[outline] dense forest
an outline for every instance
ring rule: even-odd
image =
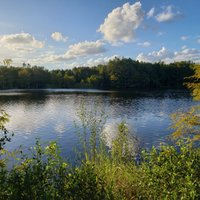
[[[107,64],[90,67],[76,67],[72,69],[66,69],[48,70],[43,67],[27,65],[24,63],[22,67],[4,66],[0,66],[0,89],[22,88],[27,89],[52,88],[88,88],[111,89],[131,89],[135,88],[146,89],[171,88],[182,88],[183,86],[184,77],[187,77],[193,75],[193,63],[184,61],[167,64],[162,62],[152,63],[146,63],[124,58],[120,59],[116,57],[114,60],[110,60]]]

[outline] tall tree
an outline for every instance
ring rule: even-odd
[[[190,138],[192,142],[200,141],[200,105],[199,105],[189,108],[191,109],[187,112],[182,112],[176,113],[172,115],[172,119],[174,120],[174,123],[172,127],[173,128],[175,129],[175,133],[174,131],[173,136],[175,139],[181,137],[188,137]],[[186,78],[187,82],[185,84],[192,92],[193,97],[194,95],[194,100],[199,101],[200,101],[200,65],[194,65],[195,73],[194,75]]]

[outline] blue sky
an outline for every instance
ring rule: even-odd
[[[199,13],[200,1],[196,0],[170,0],[166,1],[154,0],[129,1],[117,0],[42,0],[0,0],[0,63],[6,58],[11,58],[13,61],[13,65],[20,66],[23,62],[46,67],[50,69],[57,68],[71,68],[75,66],[91,66],[105,63],[116,56],[121,57],[129,57],[136,60],[150,62],[163,61],[167,63],[175,61],[186,60],[191,60],[200,64],[200,27],[199,25],[200,17]]]

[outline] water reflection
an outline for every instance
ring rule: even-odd
[[[123,123],[124,123],[126,127],[127,127],[129,131],[127,132],[128,142],[129,149],[133,154],[137,152],[139,148],[140,144],[139,140],[136,134],[135,128],[132,122],[131,124],[129,120],[123,121],[121,120],[123,119],[119,119],[115,120],[110,120],[110,122],[106,123],[102,134],[104,139],[105,139],[106,143],[106,145],[110,148],[112,147],[113,141],[115,141],[116,140],[119,133],[119,126]]]
[[[0,106],[8,112],[10,116],[10,121],[7,126],[9,130],[14,132],[15,135],[11,143],[7,144],[8,149],[13,149],[22,144],[26,147],[33,145],[36,137],[40,137],[44,141],[56,140],[60,144],[62,149],[65,154],[69,154],[72,150],[72,147],[78,144],[77,142],[78,138],[76,133],[77,131],[74,127],[74,121],[78,121],[77,115],[77,111],[80,110],[81,103],[83,100],[88,108],[92,103],[98,101],[101,108],[104,108],[108,116],[107,124],[105,126],[105,130],[109,133],[108,138],[108,144],[109,146],[116,132],[116,124],[124,120],[126,121],[132,133],[136,133],[140,139],[142,146],[149,147],[153,145],[158,145],[161,141],[165,141],[166,137],[170,132],[168,128],[171,122],[169,115],[180,109],[186,110],[186,109],[195,104],[187,92],[183,91],[151,92],[119,92],[109,91],[87,90],[49,90],[31,91],[27,90],[19,91],[0,92]]]

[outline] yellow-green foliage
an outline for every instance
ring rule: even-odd
[[[190,90],[191,88],[192,94],[195,100],[200,100],[200,65],[194,65],[195,74],[192,76],[186,78],[187,82],[185,84]]]
[[[172,135],[173,135],[173,138],[176,139],[182,137],[189,137],[194,141],[200,140],[200,106],[194,106],[187,112],[181,112],[173,114],[172,117],[173,123],[172,128],[175,130]]]
[[[138,185],[140,185],[141,192],[143,197],[149,199],[199,199],[200,183],[200,174],[198,169],[200,166],[200,149],[193,149],[190,142],[186,143],[180,140],[176,146],[161,146],[160,151],[154,148],[149,152],[143,152],[143,161],[140,168],[140,176],[139,180]]]
[[[9,142],[10,140],[10,138],[8,136],[8,132],[6,128],[5,127],[5,123],[9,121],[9,117],[7,113],[3,110],[0,110],[0,151],[8,140]]]
[[[182,137],[187,138],[188,136],[191,140],[191,142],[199,141],[200,139],[200,105],[196,106],[192,106],[188,112],[178,112],[173,114],[172,117],[173,123],[172,128],[174,129],[174,133],[172,135],[174,139],[180,138]],[[195,75],[186,78],[187,82],[185,84],[192,92],[192,94],[194,98],[194,100],[199,101],[200,99],[200,65],[194,65],[193,67],[195,71]]]
[[[130,160],[132,155],[130,154],[132,154],[129,143],[129,131],[127,126],[125,122],[121,122],[123,123],[119,124],[118,129],[117,137],[115,139],[112,143],[112,147],[111,151],[112,153],[112,157],[118,161],[119,162],[123,160]]]

